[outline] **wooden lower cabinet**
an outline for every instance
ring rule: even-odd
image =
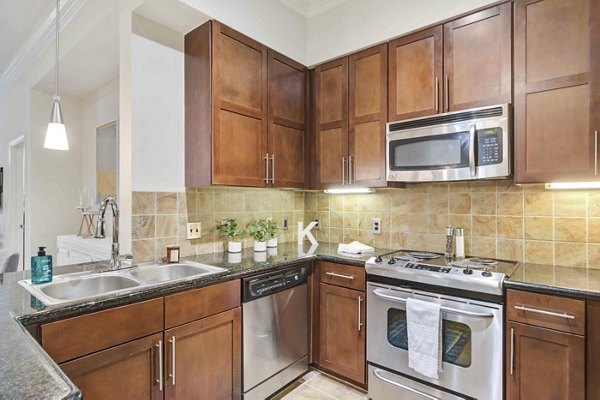
[[[587,381],[587,400],[600,400],[600,379],[598,379],[598,371],[600,371],[600,301],[594,300],[587,300],[587,330],[586,339],[587,343],[586,347]]]
[[[506,360],[506,400],[515,400],[544,399],[577,400],[585,400],[585,337],[530,325],[508,321],[507,325],[506,344],[507,351]]]
[[[321,283],[319,300],[320,304],[319,366],[323,368],[360,384],[366,384],[366,333],[365,292]]]
[[[239,399],[241,395],[241,308],[237,308],[165,331],[165,396],[166,400],[182,399],[207,400]]]
[[[158,347],[163,336],[161,332],[153,335],[133,341],[58,365],[82,392],[86,400],[123,399],[147,399],[158,400],[164,398],[158,382],[160,369],[159,364]]]

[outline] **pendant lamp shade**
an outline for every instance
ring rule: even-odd
[[[56,43],[55,66],[55,90],[51,115],[44,141],[44,148],[56,150],[69,150],[68,139],[67,140],[66,129],[63,120],[62,112],[60,102],[60,98],[58,94],[59,74],[59,40],[60,4],[60,0],[56,0]]]

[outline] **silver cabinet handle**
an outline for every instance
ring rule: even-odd
[[[271,157],[271,183],[274,184],[275,184],[275,157],[274,153]]]
[[[594,163],[595,167],[594,172],[595,175],[598,175],[598,131],[596,130],[594,134]]]
[[[385,382],[415,394],[423,397],[430,400],[441,400],[438,398],[430,395],[410,387],[394,381],[390,379],[386,378],[381,375],[382,370],[375,368],[373,371],[375,376],[379,379]]]
[[[445,75],[445,95],[446,111],[449,111],[449,80],[448,75]]]
[[[352,185],[353,183],[354,178],[353,173],[353,165],[354,163],[353,156],[349,156],[348,159],[348,181],[349,185]]]
[[[345,185],[345,173],[346,161],[345,157],[342,157],[342,185]]]
[[[334,277],[336,277],[350,280],[354,280],[354,276],[338,274],[333,272],[326,272],[326,275]]]
[[[172,378],[172,385],[175,386],[176,382],[176,365],[175,367],[176,359],[176,341],[175,336],[172,336],[169,342],[171,345],[171,364],[172,362],[171,368],[171,372],[169,376]]]
[[[565,313],[560,313],[531,308],[525,306],[519,305],[515,305],[514,308],[518,310],[527,312],[531,312],[544,315],[574,320],[575,316]]]
[[[441,311],[460,315],[472,317],[485,318],[492,318],[494,315],[491,313],[482,313],[474,312],[442,306],[440,306]],[[407,301],[406,299],[400,298],[382,293],[381,293],[380,289],[374,289],[373,294],[377,297],[392,301],[400,302],[405,304]]]
[[[157,344],[155,346],[158,350],[158,375],[159,375],[155,382],[159,383],[159,391],[163,391],[164,386],[163,381],[163,361],[162,344],[162,340],[159,340]]]
[[[267,152],[265,157],[262,158],[265,160],[265,178],[262,179],[268,184],[269,182],[269,155]]]
[[[477,169],[475,161],[475,143],[476,125],[472,124],[469,129],[469,165],[471,177],[474,178],[477,176]]]
[[[435,80],[435,109],[436,113],[439,112],[439,79],[436,75]]]
[[[362,300],[363,302],[362,296],[359,296],[358,299],[358,332],[361,332],[363,324],[362,321],[361,314],[361,310]]]
[[[510,335],[510,375],[513,375],[514,369],[514,328],[511,328]]]

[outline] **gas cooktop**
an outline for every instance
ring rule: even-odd
[[[443,287],[494,295],[502,295],[502,287],[505,277],[513,272],[517,262],[476,257],[468,257],[463,260],[447,260],[443,254],[424,252],[400,250],[372,258],[366,262],[365,268],[368,275],[402,281],[419,283],[431,286]]]

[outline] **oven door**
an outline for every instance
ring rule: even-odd
[[[368,284],[367,301],[367,360],[372,363],[433,384],[477,399],[502,400],[502,367],[503,363],[502,316],[502,305],[470,300],[378,284],[370,283]],[[406,301],[409,297],[439,303],[442,308],[442,340],[443,366],[438,379],[432,379],[419,374],[408,367],[408,345],[406,311]]]

